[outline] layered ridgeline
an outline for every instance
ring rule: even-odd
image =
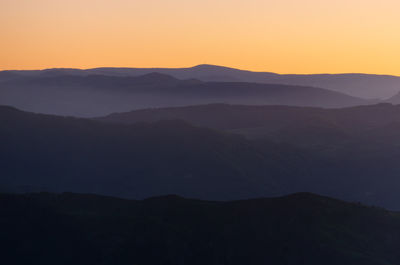
[[[400,105],[394,105],[386,103],[379,104],[335,109],[330,109],[310,107],[280,106],[252,106],[221,104],[214,104],[179,107],[145,109],[120,113],[114,113],[103,117],[95,118],[98,120],[117,123],[130,124],[140,122],[155,122],[163,120],[182,120],[197,126],[205,127],[242,134],[248,138],[255,139],[269,138],[278,141],[288,141],[300,144],[307,144],[312,141],[328,144],[327,140],[320,139],[330,136],[334,138],[352,137],[356,141],[378,132],[391,133],[384,128],[400,124]],[[380,141],[391,141],[388,137],[380,139]]]
[[[128,111],[135,109],[154,107],[180,106],[197,104],[220,103],[259,105],[284,105],[305,106],[338,107],[369,104],[370,101],[350,96],[337,92],[320,88],[303,86],[252,83],[246,82],[206,82],[195,79],[180,80],[168,75],[157,73],[151,73],[138,77],[124,76],[92,75],[72,75],[75,71],[63,75],[57,74],[53,75],[45,73],[25,76],[11,73],[0,82],[0,104],[13,106],[28,111],[51,114],[86,117],[105,115],[115,112]]]
[[[353,74],[326,74],[304,75],[283,75],[266,72],[256,72],[240,70],[231,68],[211,65],[200,65],[190,68],[179,68],[175,69],[161,68],[99,68],[83,70],[77,69],[50,69],[39,71],[6,71],[0,72],[0,80],[8,80],[23,76],[49,76],[78,75],[82,76],[93,75],[124,76],[136,76],[148,74],[154,72],[170,75],[179,79],[189,79],[193,78],[204,81],[233,82],[268,83],[320,87],[343,93],[357,97],[368,99],[385,99],[394,95],[400,91],[400,77],[395,76],[383,75]]]
[[[171,193],[193,197],[212,199],[233,199],[253,197],[270,194],[280,194],[286,185],[282,185],[291,169],[274,149],[259,150],[249,142],[241,137],[211,130],[194,127],[182,121],[163,121],[156,123],[140,123],[132,125],[111,124],[82,119],[66,118],[27,113],[3,106],[0,110],[0,156],[1,174],[0,185],[4,191],[65,191],[97,193],[132,198],[140,198]]]
[[[372,208],[306,193],[301,193],[279,198],[262,199],[228,202],[216,202],[185,199],[177,196],[166,196],[137,201],[132,201],[92,195],[84,195],[68,193],[59,195],[42,193],[25,195],[0,195],[1,212],[0,241],[2,248],[2,260],[5,264],[16,265],[28,264],[59,265],[75,264],[94,265],[134,264],[151,265],[168,264],[215,265],[224,264],[235,265],[250,264],[254,265],[263,264],[285,265],[289,264],[326,265],[400,265],[399,247],[400,243],[400,214],[377,208]]]
[[[193,119],[180,120],[165,120],[127,124],[25,113],[5,106],[0,109],[0,135],[1,139],[0,158],[1,171],[0,187],[5,191],[56,191],[89,192],[131,198],[141,198],[158,195],[175,194],[196,198],[219,200],[239,199],[279,195],[302,191],[308,191],[399,210],[400,201],[399,188],[400,126],[394,119],[398,106],[379,105],[341,110],[352,114],[342,115],[342,122],[335,120],[322,109],[284,107],[262,107],[210,105],[205,106],[175,109],[179,112],[199,108],[210,117],[210,121],[225,127],[202,124]],[[295,122],[286,120],[302,116],[302,111],[312,112],[319,118]],[[290,113],[285,116],[274,115],[275,123],[268,119],[268,108],[277,109]],[[232,117],[223,115],[218,111],[208,112],[206,108],[215,109],[228,108],[229,113],[235,113],[234,109],[240,110]],[[245,137],[249,132],[259,131],[257,137]],[[268,122],[263,124],[243,125],[243,122]],[[251,108],[264,114],[257,117]],[[372,116],[370,120],[364,119],[367,113]],[[232,130],[246,135],[231,134]],[[333,113],[340,110],[329,110]],[[212,127],[203,128],[197,125]]]

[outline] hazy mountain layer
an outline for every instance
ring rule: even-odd
[[[137,77],[121,76],[93,75],[84,76],[76,75],[54,75],[26,76],[7,80],[0,83],[0,104],[13,106],[28,111],[51,114],[87,117],[105,115],[115,112],[128,111],[141,108],[178,106],[213,103],[247,104],[252,105],[256,104],[334,107],[339,107],[366,104],[371,102],[321,88],[267,84],[248,83],[238,82],[204,82],[194,79],[180,80],[167,75],[156,73],[152,73]]]

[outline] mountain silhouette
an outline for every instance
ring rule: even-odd
[[[21,195],[0,194],[1,211],[0,242],[2,249],[2,261],[7,264],[55,264],[104,264],[141,264],[148,265],[171,264],[208,264],[212,265],[225,264],[268,264],[285,265],[289,264],[326,265],[348,264],[357,265],[395,265],[400,263],[398,248],[400,241],[400,213],[341,201],[308,193],[300,193],[278,198],[263,198],[243,201],[219,202],[194,200],[171,195],[135,201],[92,195],[67,193],[61,194],[40,193]]]

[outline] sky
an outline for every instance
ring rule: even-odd
[[[285,73],[347,73],[351,72],[400,75],[400,0],[394,0],[121,0],[0,0],[0,69],[36,69],[64,67],[69,68],[117,67],[188,67],[200,64],[214,64],[249,70]]]

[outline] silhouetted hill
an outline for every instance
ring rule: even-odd
[[[157,72],[173,76],[179,79],[198,79],[203,81],[234,82],[267,83],[308,86],[324,88],[354,96],[369,99],[385,99],[394,95],[400,91],[400,77],[395,76],[383,75],[353,74],[326,74],[304,75],[283,75],[266,72],[254,72],[212,65],[199,65],[191,68],[106,68],[99,68],[83,70],[75,69],[48,69],[40,71],[7,71],[12,73],[16,73],[24,75],[71,75],[94,75],[131,76],[137,76],[147,74],[153,72]],[[1,80],[1,71],[0,73],[0,82]]]
[[[60,191],[86,192],[133,198],[139,198],[167,194],[175,194],[197,198],[225,200],[279,195],[302,191],[314,192],[353,201],[358,201],[399,210],[400,196],[397,188],[400,184],[398,161],[400,154],[400,126],[396,123],[359,130],[347,129],[334,123],[314,122],[283,127],[255,140],[248,140],[241,136],[211,129],[196,127],[180,120],[163,120],[152,123],[136,123],[131,125],[26,113],[4,106],[0,111],[0,164],[1,172],[0,191]]]
[[[105,115],[115,112],[128,111],[135,109],[154,107],[180,106],[198,104],[216,103],[245,104],[313,106],[328,107],[338,107],[370,104],[371,102],[328,90],[311,87],[235,82],[204,82],[194,79],[179,80],[171,76],[159,73],[149,73],[142,76],[76,75],[71,75],[72,69],[63,70],[47,70],[36,76],[25,76],[0,82],[0,104],[13,106],[28,111],[51,114],[87,117]],[[69,74],[62,75],[58,72]]]
[[[400,263],[399,249],[400,241],[400,215],[383,209],[367,207],[306,193],[295,194],[286,197],[227,202],[219,202],[192,200],[174,196],[167,196],[138,201],[131,201],[101,196],[66,193],[58,195],[41,193],[39,194],[13,195],[0,194],[1,211],[0,242],[2,246],[2,262],[9,265],[36,264],[83,264],[87,265],[96,264],[112,265],[127,264],[157,265],[162,264],[185,265],[208,264],[213,265],[225,264],[236,265],[249,264],[253,265],[264,264],[285,265],[289,264],[326,265],[396,265]]]

